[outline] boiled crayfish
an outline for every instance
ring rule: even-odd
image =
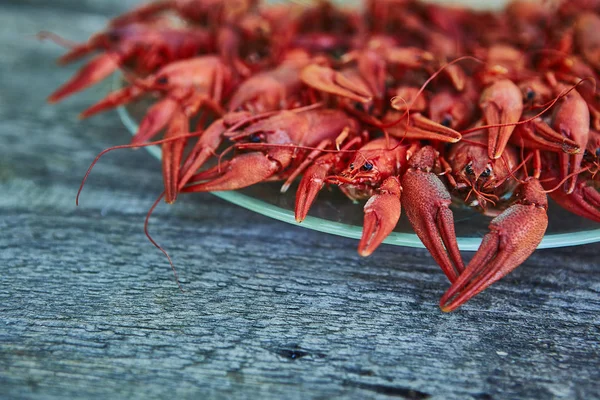
[[[298,223],[305,219],[323,186],[338,187],[351,201],[365,200],[363,234],[358,246],[359,255],[369,256],[394,229],[403,211],[414,230],[452,284],[439,303],[443,311],[452,311],[524,262],[540,244],[548,224],[548,195],[562,208],[600,224],[600,98],[596,86],[600,64],[600,6],[597,2],[571,1],[558,4],[517,2],[496,13],[426,4],[415,0],[367,0],[363,11],[344,9],[323,0],[310,5],[261,6],[257,0],[162,0],[139,7],[110,21],[105,30],[74,46],[59,61],[63,64],[95,52],[101,52],[48,99],[54,103],[98,82],[119,68],[128,83],[82,113],[83,118],[149,96],[154,98],[130,147],[146,145],[163,131],[163,172],[166,202],[171,203],[182,193],[234,190],[267,181],[283,181],[282,191],[288,190],[295,179],[301,177],[296,195],[295,212]],[[453,209],[457,204],[494,217],[476,255],[465,265],[457,244]],[[42,34],[64,43],[57,35]]]

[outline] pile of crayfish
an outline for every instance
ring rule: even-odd
[[[480,11],[423,3],[413,0],[366,0],[362,8],[344,8],[326,1],[303,4],[260,5],[258,0],[161,0],[138,7],[109,21],[107,28],[80,44],[71,44],[54,34],[42,34],[70,47],[59,63],[67,63],[95,54],[75,75],[48,98],[54,103],[97,83],[119,69],[127,83],[84,111],[82,118],[151,96],[153,100],[132,140],[131,147],[161,143],[165,201],[172,204],[181,193],[235,190],[266,181],[283,181],[282,192],[298,179],[295,208],[297,222],[304,220],[321,189],[325,186],[338,187],[351,200],[364,200],[364,227],[358,250],[362,256],[370,255],[395,228],[403,207],[411,225],[452,284],[440,301],[441,310],[452,311],[524,262],[541,242],[548,224],[548,195],[560,206],[578,215],[600,223],[600,99],[597,88],[600,65],[600,1],[514,2],[501,11]],[[458,203],[494,217],[478,251],[465,267],[456,240],[452,208]]]

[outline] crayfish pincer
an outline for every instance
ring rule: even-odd
[[[509,273],[525,261],[535,250],[540,243],[545,233],[548,223],[547,211],[548,207],[547,197],[537,177],[528,177],[517,191],[515,203],[491,221],[489,226],[490,232],[486,234],[477,252],[466,268],[443,296],[440,302],[440,306],[443,311],[452,311],[489,286]]]
[[[438,175],[433,172],[439,154],[430,146],[425,146],[409,160],[409,166],[402,179],[404,194],[402,201],[411,225],[420,239],[451,282],[455,282],[464,269],[464,264],[462,260],[456,239],[453,214],[449,207],[452,202],[450,193]]]

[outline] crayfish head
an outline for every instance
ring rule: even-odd
[[[464,202],[470,202],[469,205],[484,209],[488,208],[488,203],[494,205],[497,198],[495,194],[495,184],[498,180],[494,169],[493,160],[485,159],[474,159],[465,157],[463,164],[455,173],[455,179],[457,183],[457,188],[464,198]]]
[[[432,96],[429,103],[429,107],[430,119],[444,126],[454,129],[459,129],[465,126],[465,121],[470,121],[474,111],[474,105],[459,95],[453,94],[447,91],[443,91]]]
[[[381,174],[376,160],[372,158],[368,158],[358,153],[345,168],[335,177],[339,182],[356,186],[370,186],[375,184],[381,180]]]
[[[346,194],[352,199],[357,200],[368,198],[372,196],[381,183],[388,175],[382,173],[377,164],[376,160],[359,155],[347,165],[348,166],[337,175],[326,178],[328,182],[340,185],[344,185]]]
[[[495,160],[489,158],[486,147],[477,143],[485,143],[485,136],[469,137],[472,143],[460,142],[453,146],[448,155],[448,159],[456,185],[456,194],[470,206],[478,208],[491,215],[496,213],[492,208],[498,206],[499,200],[509,197],[518,182],[511,177],[516,174],[512,171],[518,163],[517,154],[513,147],[508,147],[500,158]]]
[[[391,137],[388,141],[384,138],[379,138],[368,143],[355,153],[345,168],[341,171],[340,175],[354,184],[358,184],[372,186],[378,186],[387,178],[392,175],[397,175],[400,170],[400,160],[406,158],[406,154],[405,147],[399,147],[397,141]]]
[[[538,106],[546,103],[552,99],[553,93],[552,88],[541,79],[538,77],[530,79],[524,80],[518,85],[523,97],[523,104],[530,106]]]

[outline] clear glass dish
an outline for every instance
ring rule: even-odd
[[[274,182],[260,184],[239,191],[213,192],[217,197],[268,217],[318,231],[350,238],[359,239],[362,231],[363,203],[355,204],[334,187],[324,188],[311,209],[309,216],[300,224],[295,221],[293,209],[295,200],[296,185],[292,186],[285,195],[280,192],[281,183]],[[592,243],[600,241],[600,225],[594,222],[577,216],[566,211],[551,201],[549,211],[549,224],[546,234],[538,248],[564,247]],[[482,238],[488,231],[489,218],[475,212],[468,208],[453,208],[458,244],[461,250],[474,251],[479,247]],[[419,239],[414,233],[406,217],[402,216],[395,230],[384,242],[388,244],[413,247],[424,247]],[[124,125],[132,134],[136,132],[143,110],[147,108],[133,106],[128,108],[120,107],[118,112]],[[159,146],[150,146],[145,148],[155,157],[160,160],[161,150]]]

